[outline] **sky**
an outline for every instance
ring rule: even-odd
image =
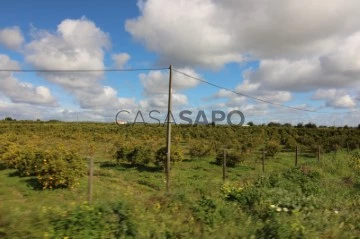
[[[357,126],[360,122],[360,12],[360,0],[302,0],[180,0],[176,1],[160,0],[120,1],[110,0],[44,1],[13,0],[2,2],[0,8],[0,118],[78,121],[97,121],[112,122],[119,110],[127,110],[131,114],[123,114],[121,121],[133,121],[139,109],[147,122],[152,122],[148,115],[151,110],[158,110],[157,117],[163,122],[167,109],[169,74],[168,66],[173,65],[172,101],[175,118],[179,123],[179,114],[183,109],[192,111],[191,117],[195,119],[199,111],[203,110],[211,123],[212,111],[221,110],[228,114],[235,109],[243,112],[246,122],[252,121],[256,124],[275,122],[296,124],[312,122],[318,125]],[[121,71],[125,69],[147,69],[136,71]],[[23,72],[18,70],[32,70]]]

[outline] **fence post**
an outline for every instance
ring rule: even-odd
[[[295,167],[297,167],[298,163],[298,147],[296,144],[296,148],[295,159]]]
[[[226,149],[224,149],[223,165],[223,179],[225,182],[226,176]]]
[[[92,183],[94,167],[93,157],[89,157],[89,161],[88,178],[88,203],[91,204],[92,202],[92,195],[93,187]]]
[[[320,154],[321,154],[320,150],[320,146],[318,146],[317,159],[318,162],[320,162],[320,156],[321,158]]]
[[[262,171],[264,174],[265,168],[265,150],[263,147],[262,154]]]

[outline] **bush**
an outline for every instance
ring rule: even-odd
[[[244,154],[241,153],[236,151],[237,152],[231,151],[227,151],[226,154],[226,165],[229,167],[234,167],[238,164],[244,161]],[[219,151],[216,156],[215,163],[222,166],[224,157],[224,153],[223,151]]]
[[[42,160],[42,164],[37,171],[37,180],[40,185],[43,189],[65,188],[69,187],[72,188],[77,185],[80,178],[86,174],[87,168],[82,158],[77,154],[73,152],[54,150],[43,151],[40,155]]]
[[[212,152],[212,150],[206,145],[204,145],[200,143],[195,143],[191,144],[189,151],[190,156],[193,157],[204,157],[211,156]]]
[[[4,164],[6,168],[17,169],[17,174],[22,177],[27,176],[36,176],[37,171],[37,167],[41,160],[41,152],[30,147],[21,147],[20,145],[13,143],[9,143],[4,146],[2,151],[1,158],[2,163]]]
[[[50,224],[53,229],[50,234],[51,238],[134,238],[136,235],[136,231],[135,226],[130,217],[130,213],[121,202],[116,204],[92,206],[86,205],[77,206],[72,210],[68,210],[62,213],[50,212]]]
[[[350,164],[349,166],[353,169],[354,169],[355,172],[360,174],[360,153],[358,152],[352,154],[350,160]]]
[[[19,144],[9,143],[1,155],[1,160],[6,168],[10,168],[17,169],[17,174],[22,177],[27,176],[36,176],[37,182],[41,188],[46,189],[50,188],[50,189],[62,187],[74,187],[82,176],[86,174],[87,168],[80,156],[74,152],[61,149],[47,150],[35,149],[29,146],[21,147]]]
[[[122,161],[127,161],[127,157],[131,150],[128,146],[122,145],[116,145],[115,147],[115,151],[113,157],[117,162],[118,163],[120,163]]]
[[[157,166],[161,166],[165,167],[166,166],[167,154],[167,148],[165,147],[161,147],[163,148],[158,149],[155,156],[155,160],[154,162]],[[174,163],[182,161],[184,157],[183,158],[183,154],[180,148],[176,147],[172,147],[171,150],[171,154],[170,159],[171,157],[171,163],[174,164]]]
[[[273,157],[279,152],[280,152],[281,148],[280,144],[278,142],[274,141],[269,141],[265,148],[266,154],[266,156]]]
[[[153,161],[154,155],[154,153],[151,148],[140,146],[141,147],[136,147],[131,151],[127,154],[127,160],[130,164],[135,166],[144,165],[148,164]]]

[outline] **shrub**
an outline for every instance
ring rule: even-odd
[[[189,151],[190,156],[193,157],[206,157],[211,155],[212,154],[212,150],[206,145],[199,143],[194,143],[192,144],[191,145]]]
[[[350,164],[349,166],[354,169],[356,173],[360,173],[360,153],[358,152],[352,154],[350,160]]]
[[[155,160],[154,162],[157,166],[161,166],[165,167],[166,166],[167,154],[167,148],[165,147],[161,147],[163,148],[158,149],[155,156]],[[172,147],[171,150],[171,154],[170,156],[172,165],[173,163],[179,162],[183,160],[183,154],[180,148],[176,147]]]
[[[42,163],[37,172],[37,180],[40,185],[43,189],[64,188],[69,187],[71,188],[78,184],[79,179],[86,174],[87,168],[83,160],[79,155],[75,153],[62,150],[46,150],[41,155]]]
[[[80,156],[74,152],[61,149],[45,150],[37,149],[27,146],[21,146],[17,144],[11,143],[4,148],[6,148],[1,155],[1,162],[8,168],[12,168],[17,169],[17,174],[20,176],[36,176],[39,186],[44,189],[50,188],[69,187],[75,186],[80,178],[86,173],[87,168]]]
[[[269,141],[265,148],[266,154],[266,156],[273,157],[279,152],[280,152],[281,148],[280,144],[278,142],[274,141]]]
[[[37,167],[41,160],[41,152],[32,148],[27,146],[23,147],[15,143],[9,143],[4,146],[2,151],[1,158],[2,163],[4,164],[6,168],[17,169],[17,174],[20,176],[35,176],[37,172]]]
[[[71,210],[67,210],[61,213],[58,213],[50,211],[49,217],[51,226],[53,229],[50,234],[51,238],[134,238],[136,235],[136,230],[135,225],[131,219],[128,211],[121,202],[112,204],[92,206],[86,205],[77,206]]]
[[[131,151],[127,154],[127,161],[131,164],[135,166],[144,165],[148,164],[153,161],[154,155],[154,153],[151,148],[140,146],[138,147],[136,147]]]
[[[227,151],[226,156],[226,165],[230,167],[234,167],[238,164],[244,161],[244,154],[237,151]],[[222,166],[224,157],[224,153],[223,151],[219,151],[216,156],[215,163]]]
[[[131,150],[128,146],[122,145],[116,145],[115,147],[115,151],[113,155],[113,157],[119,164],[122,161],[126,161],[127,159],[128,154],[132,151]]]

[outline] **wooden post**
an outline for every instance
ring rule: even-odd
[[[167,121],[168,119],[167,126],[167,131],[166,144],[167,150],[166,169],[166,191],[169,192],[170,190],[170,171],[171,165],[170,167],[171,161],[171,125],[170,120],[171,108],[172,88],[172,67],[170,64],[169,71],[169,82],[168,101],[168,106]]]
[[[320,156],[321,158],[320,154],[321,154],[320,150],[320,146],[318,146],[317,157],[317,161],[320,162]]]
[[[296,148],[295,159],[295,167],[297,167],[298,163],[298,147],[296,144]]]
[[[92,202],[92,197],[93,187],[92,183],[94,167],[93,157],[89,157],[89,161],[88,178],[88,203],[91,204]]]
[[[223,165],[223,180],[225,181],[227,176],[226,173],[226,149],[224,149]]]
[[[262,154],[262,171],[264,174],[265,168],[265,150],[263,147]]]
[[[350,151],[349,147],[349,143],[347,141],[347,153],[351,152]]]

